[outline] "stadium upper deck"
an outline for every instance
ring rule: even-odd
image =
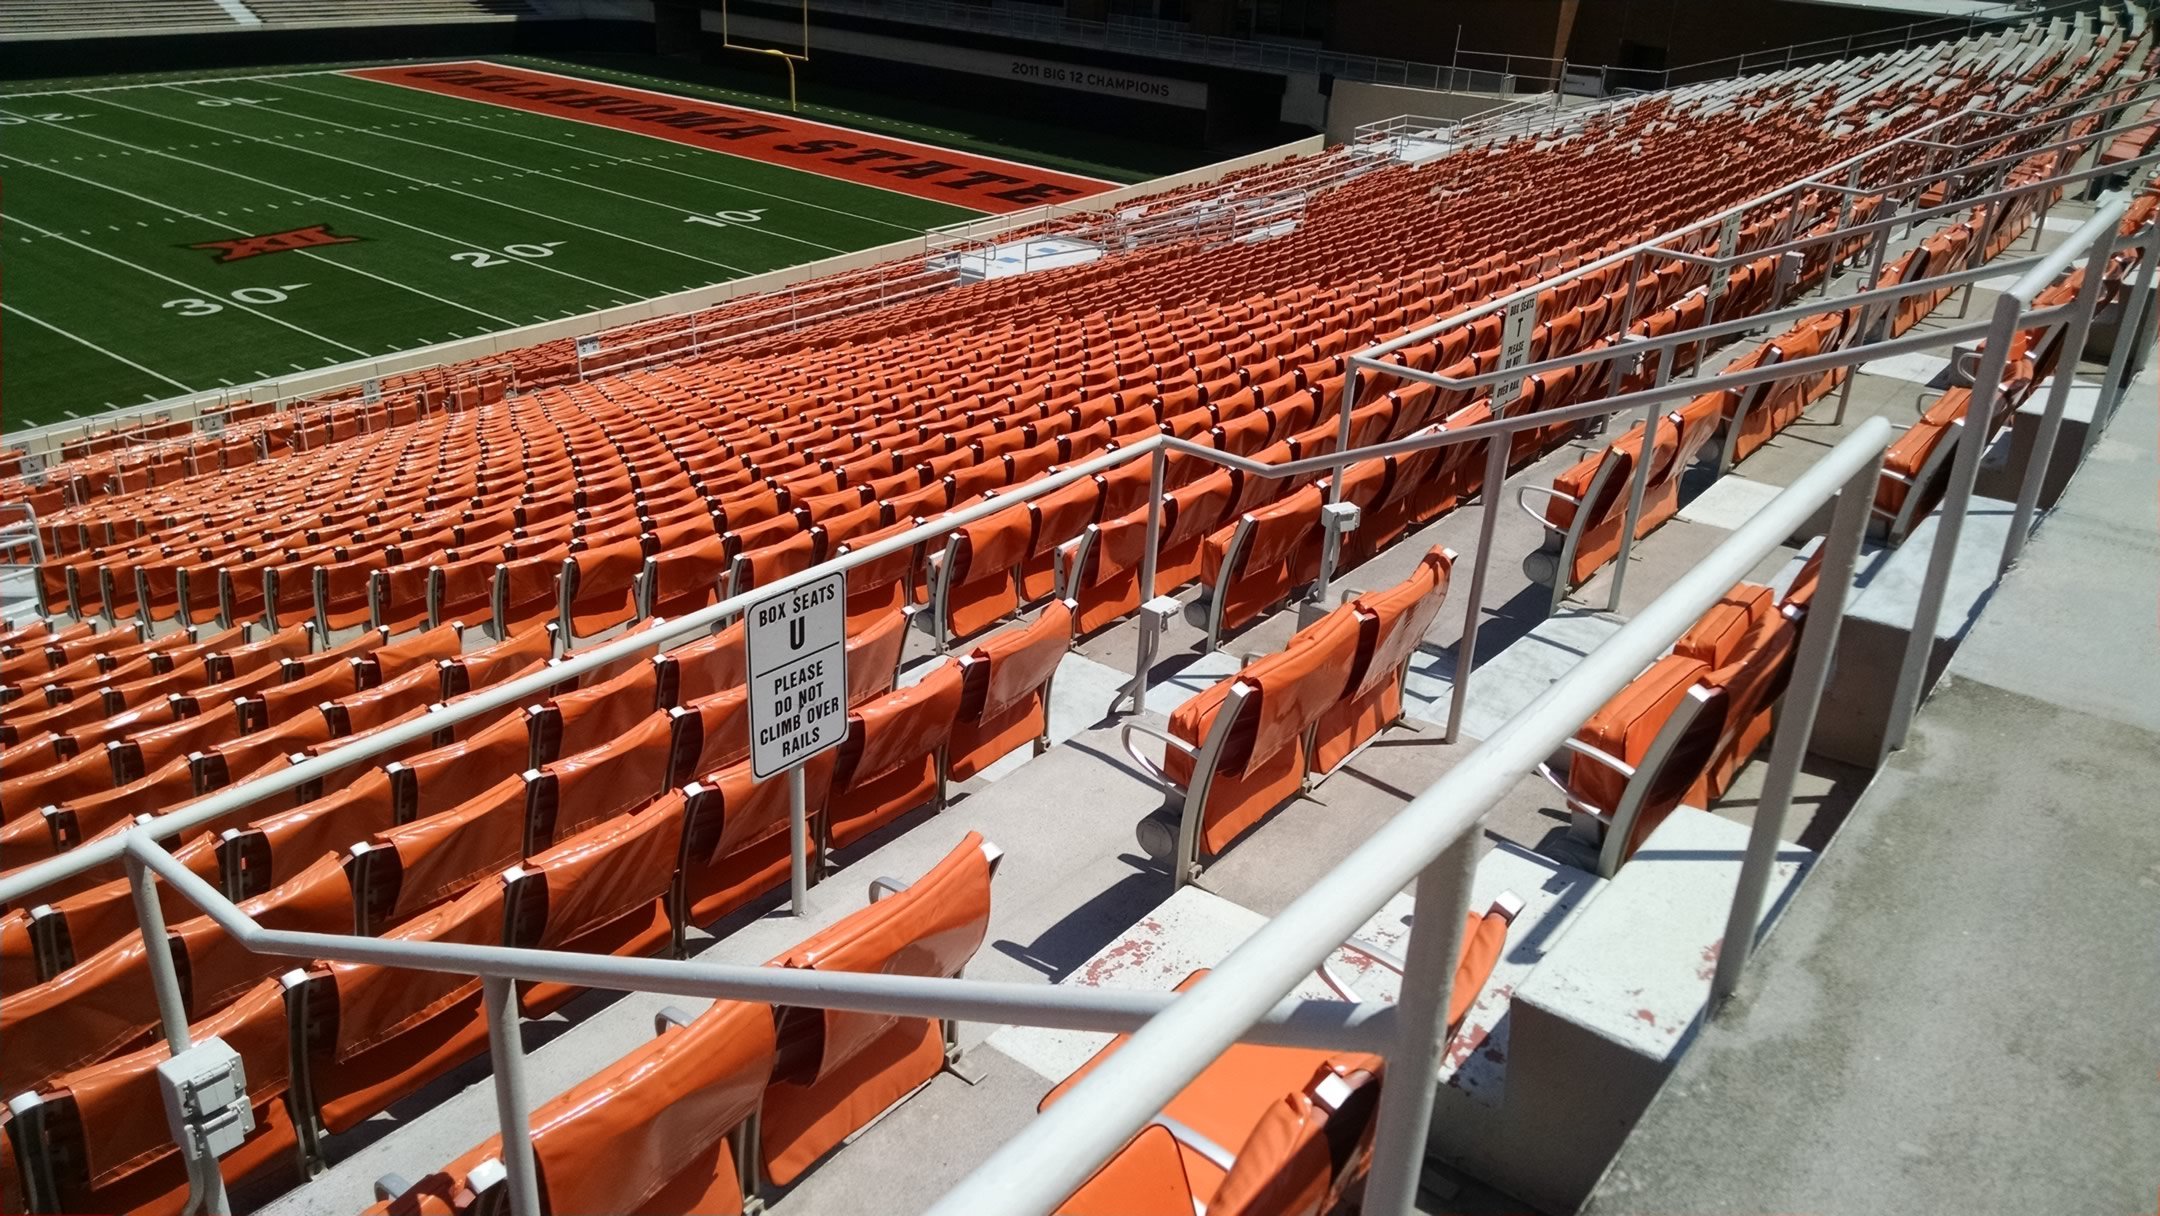
[[[1637,98],[1515,130],[1457,131],[1452,152],[1407,166],[1357,147],[1160,202],[1092,228],[1101,254],[1080,265],[964,284],[909,265],[834,286],[827,320],[783,329],[722,315],[687,349],[650,325],[603,365],[554,349],[291,411],[228,411],[220,442],[66,462],[39,488],[39,620],[10,626],[0,778],[0,1079],[12,1100],[0,1202],[43,1210],[178,1211],[190,1201],[349,1211],[389,1172],[388,1210],[735,1210],[746,1194],[807,1211],[882,1210],[944,1192],[1012,1130],[1062,1151],[1029,1176],[1002,1157],[946,1200],[949,1210],[1298,1211],[1361,1192],[1376,1211],[1407,1203],[1435,1099],[1434,1149],[1472,1176],[1550,1208],[1578,1200],[1701,1016],[1720,962],[1732,874],[1756,897],[1788,887],[1807,857],[1778,838],[1831,658],[1896,570],[1928,566],[1905,646],[1859,697],[1889,709],[1827,793],[1864,779],[1917,701],[1973,486],[2034,509],[2097,308],[2142,308],[2157,195],[2074,200],[2112,161],[2147,176],[2154,46],[2134,8],[1904,53]],[[787,781],[754,779],[741,608],[845,566],[846,741]],[[251,1125],[210,1174],[173,1148],[154,1095],[169,1046],[217,1035],[240,1056]],[[1237,988],[1263,966],[1309,971],[1302,1004],[1219,1056],[1285,989]],[[727,998],[637,1043],[655,1001],[602,999],[605,987]],[[1561,801],[1522,785],[1534,739],[1597,683],[1547,770]],[[1921,351],[1968,343],[1920,376],[1950,383],[1894,444],[1880,415],[1908,406]],[[1181,1073],[1136,1086],[1180,1019],[1216,1037]],[[503,1110],[537,1110],[486,1141],[488,1091],[454,1092],[485,1054]],[[1490,852],[1419,824],[1475,822],[1499,795]],[[768,914],[793,871],[827,872],[792,919]],[[1984,483],[1979,451],[2000,432],[2027,454]],[[1588,1066],[1612,1078],[1602,1107],[1553,1075]],[[1612,438],[1580,424],[1641,406],[1644,421]],[[1252,197],[1269,199],[1264,225],[1210,224]],[[1356,868],[1402,841],[1396,882]],[[915,880],[865,904],[861,877]],[[480,946],[607,955],[591,965]],[[1994,323],[1946,315],[1961,289]],[[1541,610],[1605,593],[1606,613]],[[1106,1055],[1107,1033],[1165,1018]],[[1490,559],[1529,552],[1520,584]],[[911,283],[894,305],[862,283]]]

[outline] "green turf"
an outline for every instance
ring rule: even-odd
[[[621,131],[325,73],[280,79],[202,80],[0,99],[0,174],[6,178],[6,219],[0,230],[5,346],[0,423],[11,430],[563,317],[891,242],[975,214],[960,208]],[[358,241],[226,262],[192,244],[320,225]],[[690,221],[691,215],[763,209],[756,224],[716,227]]]

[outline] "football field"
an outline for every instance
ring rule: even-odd
[[[1116,183],[768,112],[521,67],[461,63],[144,83],[0,96],[0,422],[9,431],[193,392],[215,390],[533,324],[904,240],[936,225],[1106,191]]]

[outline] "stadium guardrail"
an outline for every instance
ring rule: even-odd
[[[2127,309],[2132,322],[2151,308],[2155,226],[2119,233],[2128,198],[2117,194],[2050,253],[1720,321],[1650,341],[1672,348],[1788,318],[1886,302],[2015,271],[1989,318],[1902,338],[1857,342],[1809,359],[1697,379],[1305,460],[1270,465],[1158,434],[667,623],[597,646],[541,673],[478,692],[424,720],[389,727],[347,748],[208,795],[178,810],[0,877],[0,902],[14,903],[56,881],[119,859],[128,872],[145,941],[165,936],[155,879],[163,878],[251,950],[284,956],[362,961],[484,976],[511,1211],[539,1216],[512,981],[532,979],[917,1016],[938,1015],[1135,1033],[1131,1039],[932,1208],[940,1216],[1048,1213],[1214,1057],[1236,1041],[1320,1043],[1379,1050],[1396,1076],[1430,1076],[1445,1042],[1445,1014],[1468,901],[1477,825],[1489,808],[1784,540],[1834,503],[1815,628],[1805,633],[1773,745],[1714,993],[1730,993],[1756,934],[1767,877],[1824,681],[1891,428],[1882,418],[1864,422],[1632,620],[1366,840],[1189,991],[1179,994],[1084,994],[1070,989],[886,976],[799,975],[772,968],[619,959],[501,947],[469,947],[266,930],[171,858],[160,843],[200,824],[467,719],[523,703],[572,676],[698,635],[748,608],[1135,459],[1154,465],[1140,586],[1154,599],[1163,466],[1172,451],[1279,476],[1434,446],[1488,442],[1483,521],[1460,654],[1471,655],[1511,433],[1621,413],[1711,391],[1855,366],[1876,358],[1983,337],[1989,341],[1977,382],[1998,378],[2012,336],[2024,329],[2089,326],[2097,292],[2048,309],[2031,307],[2040,290],[2083,257],[2090,282],[2116,251],[2139,249],[2143,268]],[[1757,199],[1356,354],[1353,366],[1450,387],[1489,387],[1563,366],[1616,367],[1645,348],[1637,343],[1450,379],[1390,359],[1397,351],[1593,270],[1651,254],[1728,267],[1766,255],[1686,248],[1702,233],[1795,191],[1839,186],[1894,200],[1890,215],[1773,245],[1778,253],[1875,234],[1874,283],[1888,227],[1962,210],[2000,217],[2015,200],[2052,193],[2125,166],[2060,171],[2117,131],[2113,127],[2014,151],[2012,163],[2056,151],[2058,172],[2015,187],[1978,190],[1931,208],[1913,206],[1929,185],[1973,177],[2005,157],[1953,164],[1892,182],[1867,185],[1855,168],[1900,146],[1956,155],[2001,143],[2000,131],[1962,142],[1924,138],[1978,118],[2016,121],[2021,139],[2043,139],[2069,118],[2033,122],[2062,104],[2019,114],[1964,110]],[[1421,909],[1411,933],[1401,1002],[1391,1013],[1348,1002],[1284,1002],[1299,982],[1397,890],[1413,882]],[[1912,657],[1933,634],[1988,427],[1969,427],[1959,442],[1892,715],[1908,722],[1921,690]],[[1366,1204],[1374,1212],[1407,1211],[1420,1173],[1434,1096],[1428,1083],[1384,1087]],[[172,959],[154,950],[149,961],[166,1040],[176,1054],[190,1049],[184,1003]],[[210,1211],[226,1210],[218,1170],[189,1154]],[[1147,688],[1151,635],[1143,631],[1132,693]],[[1453,741],[1472,669],[1463,665],[1448,737]],[[2104,402],[2121,392],[2119,360],[2099,387]],[[2075,101],[2090,110],[2146,82]],[[2056,392],[2046,407],[2058,424],[2066,393]],[[1340,418],[1347,436],[1353,394],[1346,390]],[[2127,163],[2135,170],[2160,162],[2156,152]],[[1326,594],[1333,545],[1317,586]]]

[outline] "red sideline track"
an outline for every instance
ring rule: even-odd
[[[481,63],[354,69],[348,75],[632,132],[986,212],[1006,213],[1117,189],[1113,183],[770,113],[548,73]]]

